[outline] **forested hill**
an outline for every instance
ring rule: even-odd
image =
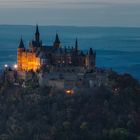
[[[119,75],[115,73],[112,73],[109,78],[110,78],[110,83],[109,87],[101,87],[93,90],[87,91],[82,91],[76,94],[71,95],[67,95],[61,91],[53,91],[49,88],[42,88],[36,87],[32,84],[26,88],[17,87],[4,83],[0,88],[0,140],[140,140],[140,87],[139,83],[128,74],[123,75]]]

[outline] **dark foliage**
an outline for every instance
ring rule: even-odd
[[[1,86],[0,101],[0,140],[139,140],[140,128],[140,87],[137,81],[133,79],[130,75],[125,75],[121,76],[114,73],[110,76],[110,88],[106,87],[101,87],[92,91],[83,92],[82,90],[80,94],[67,95],[61,91],[53,92],[48,88],[32,88],[32,86],[24,89],[23,88],[6,85]],[[113,90],[116,86],[119,90],[115,93]]]

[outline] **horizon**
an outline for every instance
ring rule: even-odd
[[[0,26],[31,26],[35,27],[37,25],[40,27],[66,27],[81,28],[140,28],[140,26],[117,26],[113,25],[115,26],[111,25],[113,26],[107,25],[109,26],[105,25],[107,26],[101,25],[100,26],[94,25],[54,25],[56,24],[52,25],[54,24],[51,25],[47,24],[49,25],[45,24],[38,24],[34,23],[36,24],[0,24]]]

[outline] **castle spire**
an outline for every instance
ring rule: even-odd
[[[90,48],[89,53],[89,55],[93,55],[94,53],[93,54],[93,50],[94,49]]]
[[[19,48],[24,48],[24,44],[22,38],[22,36],[19,44]]]
[[[54,43],[54,47],[56,48],[60,48],[60,40],[58,34],[56,32],[56,35]]]
[[[76,37],[75,46],[75,50],[78,51],[78,39]]]
[[[39,29],[37,24],[36,27],[36,34],[39,34]]]
[[[55,42],[56,43],[60,44],[60,40],[58,34],[59,33],[56,33]]]
[[[36,31],[35,36],[35,40],[38,41],[40,40],[40,35],[38,25],[36,25]]]

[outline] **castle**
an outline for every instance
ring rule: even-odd
[[[41,39],[40,40],[40,35],[38,25],[36,25],[36,30],[34,39],[29,43],[29,47],[27,50],[25,47],[22,38],[21,38],[19,46],[17,50],[17,65],[18,71],[33,71],[35,72],[41,70],[41,68],[48,66],[59,67],[59,68],[64,67],[82,67],[88,70],[91,70],[95,68],[96,62],[96,54],[91,47],[88,52],[89,53],[85,53],[79,49],[78,42],[78,41],[76,38],[75,45],[76,46],[69,48],[71,47],[61,47],[61,43],[58,35],[57,33],[54,42],[52,46],[43,45]]]
[[[96,67],[96,53],[91,47],[86,53],[79,49],[78,40],[76,39],[74,47],[62,47],[61,42],[57,33],[56,34],[53,44],[51,46],[43,44],[40,38],[40,34],[39,29],[37,24],[34,38],[29,44],[29,48],[26,48],[23,42],[22,38],[21,38],[17,51],[17,63],[16,67],[13,68],[15,69],[11,69],[6,66],[5,65],[4,74],[4,80],[2,81],[7,81],[17,86],[21,85],[24,88],[29,86],[29,85],[31,81],[31,85],[35,86],[48,87],[52,87],[52,90],[58,89],[63,90],[68,94],[72,94],[77,92],[80,90],[90,89],[98,87],[102,85],[108,86],[108,76],[110,72],[110,71],[106,70]]]

